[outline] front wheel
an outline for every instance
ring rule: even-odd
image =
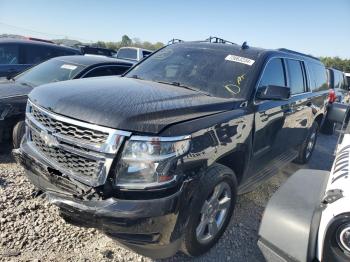
[[[208,171],[202,179],[198,188],[198,192],[194,200],[187,229],[185,235],[182,249],[188,256],[198,256],[208,251],[211,247],[215,245],[224,232],[231,218],[235,206],[237,190],[237,184],[236,177],[232,170],[220,164],[214,164]]]
[[[310,159],[314,150],[316,144],[318,133],[318,131],[319,127],[317,122],[314,122],[311,128],[308,136],[304,143],[300,146],[299,153],[298,157],[294,160],[295,163],[302,164],[306,164]]]

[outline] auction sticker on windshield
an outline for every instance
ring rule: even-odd
[[[74,70],[78,67],[74,65],[64,64],[61,66],[61,68],[70,70]]]
[[[240,63],[249,65],[250,66],[254,64],[255,60],[250,59],[248,58],[232,55],[227,55],[225,59],[226,60]]]

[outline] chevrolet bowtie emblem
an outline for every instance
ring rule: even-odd
[[[41,138],[48,147],[57,147],[59,144],[57,139],[52,135],[47,132],[42,130],[40,133],[40,136]]]

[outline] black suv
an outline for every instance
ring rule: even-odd
[[[53,57],[69,55],[78,55],[82,53],[79,50],[67,47],[41,41],[30,40],[14,39],[0,39],[0,77],[12,77],[17,74],[34,65],[44,61]]]
[[[60,208],[61,215],[69,222],[77,225],[98,228],[121,243],[142,254],[153,257],[170,257],[180,248],[190,256],[197,256],[209,250],[220,238],[231,218],[238,195],[252,190],[286,163],[294,160],[299,163],[305,163],[310,159],[316,140],[319,127],[323,119],[328,92],[326,69],[318,59],[285,49],[277,50],[267,50],[229,43],[215,39],[211,41],[193,42],[183,42],[169,45],[152,54],[120,78],[106,78],[79,80],[41,86],[30,92],[27,108],[27,132],[19,150],[13,151],[17,161],[25,167],[27,176],[39,190],[44,191],[49,200]]]

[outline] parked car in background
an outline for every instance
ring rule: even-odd
[[[198,256],[209,250],[223,234],[232,216],[237,196],[252,190],[289,162],[306,163],[312,155],[320,125],[324,116],[328,93],[326,70],[323,64],[316,58],[286,49],[268,50],[235,44],[215,38],[206,41],[184,42],[169,45],[152,54],[120,78],[102,78],[79,80],[48,84],[35,89],[29,95],[26,120],[27,132],[19,150],[13,151],[17,161],[24,166],[28,178],[39,190],[44,191],[49,200],[60,208],[60,215],[71,223],[82,226],[99,228],[109,236],[141,254],[152,257],[167,257],[173,255],[180,247],[188,256]]]
[[[79,50],[46,42],[40,40],[36,40],[6,39],[0,39],[0,77],[11,77],[25,70],[32,66],[40,63],[51,58],[59,56],[74,55],[80,55],[81,53]]]
[[[113,58],[101,57],[71,56],[53,58],[29,69],[21,74],[9,80],[4,80],[0,82],[0,141],[8,139],[12,136],[14,148],[17,148],[24,133],[24,125],[23,121],[25,116],[25,110],[28,94],[33,88],[43,84],[68,80],[73,79],[106,76],[121,75],[132,66],[132,63],[120,62]]]
[[[342,104],[350,105],[350,99],[349,86],[345,75],[342,71],[332,68],[327,68],[327,70],[328,84],[330,89],[329,98],[329,106],[330,106],[335,102],[344,103]],[[334,132],[336,124],[335,123],[331,121],[326,117],[321,129],[322,133],[330,135],[332,135]]]
[[[84,55],[99,55],[103,56],[112,57],[116,55],[117,53],[118,52],[112,49],[103,48],[88,46],[84,45],[86,46],[79,46],[79,47],[81,51]]]
[[[135,61],[139,61],[146,57],[150,55],[153,51],[145,49],[134,47],[124,47],[120,48],[115,56],[115,57],[119,59]]]

